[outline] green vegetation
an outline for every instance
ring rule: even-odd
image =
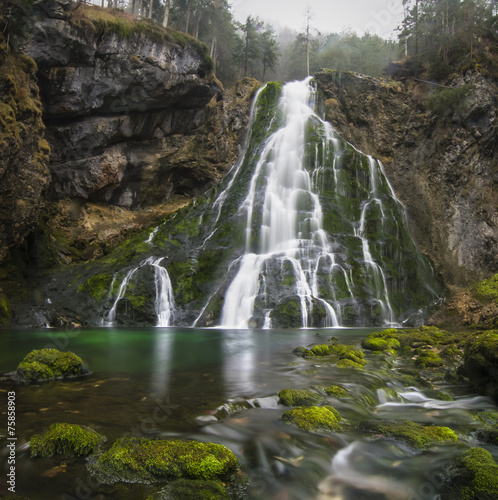
[[[94,430],[88,427],[65,423],[56,423],[51,425],[49,429],[41,434],[35,434],[30,440],[30,448],[31,456],[52,457],[57,455],[66,456],[70,455],[83,456],[96,452],[99,446],[106,441],[105,437],[99,434]]]
[[[197,39],[185,33],[165,28],[149,19],[139,19],[118,9],[109,9],[81,4],[77,9],[73,11],[69,19],[72,24],[83,29],[95,32],[100,37],[115,33],[121,39],[144,36],[156,43],[174,42],[184,47],[192,47],[203,60],[201,68],[206,74],[211,74],[214,69],[214,64],[210,56],[208,47]]]
[[[11,320],[12,314],[11,306],[10,302],[8,298],[4,293],[0,293],[0,327],[5,327],[9,325]]]
[[[325,402],[322,396],[310,390],[306,389],[299,390],[295,389],[283,389],[278,393],[279,399],[279,403],[288,406],[314,406],[318,405],[322,402]]]
[[[135,438],[121,438],[115,442],[109,450],[101,454],[90,466],[91,470],[101,476],[104,482],[111,483],[120,481],[129,482],[154,482],[166,479],[183,478],[209,480],[222,477],[226,474],[233,472],[238,466],[238,461],[231,451],[222,445],[211,443],[204,443],[193,441]]]
[[[406,420],[389,421],[381,420],[372,420],[360,423],[360,429],[365,431],[383,435],[388,438],[398,439],[418,449],[424,449],[434,444],[449,442],[454,442],[458,440],[457,436],[454,431],[447,427],[433,426],[425,426]]]
[[[419,355],[415,361],[416,365],[422,368],[431,368],[436,367],[443,366],[444,362],[439,355],[432,351],[424,351]]]
[[[339,398],[347,398],[351,397],[348,392],[347,390],[342,387],[336,385],[332,385],[324,389],[324,392],[328,395],[333,396]]]
[[[498,299],[498,273],[491,278],[477,283],[472,287],[478,297],[487,300],[496,302]]]
[[[463,452],[453,459],[446,471],[446,478],[441,490],[441,500],[490,500],[498,498],[498,467],[489,451],[482,448],[474,447]]]
[[[177,500],[191,500],[195,498],[197,500],[230,500],[231,498],[225,489],[222,483],[217,481],[192,480],[188,479],[178,479],[169,484],[163,491],[162,489],[160,498],[165,498]],[[166,496],[162,496],[163,492]]]
[[[496,368],[498,365],[498,330],[491,330],[478,335],[468,340],[465,346],[464,355],[464,365],[466,373],[470,380],[472,385],[479,393],[489,395],[494,398],[498,398],[498,374]]]
[[[474,86],[470,84],[466,84],[461,86],[436,90],[431,93],[426,104],[429,110],[430,110],[441,116],[448,116],[452,114],[463,106],[465,98],[474,90]]]
[[[302,429],[313,432],[326,431],[335,431],[340,429],[340,423],[339,425],[340,415],[332,406],[320,407],[312,406],[310,407],[303,407],[290,410],[283,414],[282,419],[285,422],[296,426]]]
[[[78,356],[71,352],[62,352],[56,349],[47,349],[35,350],[31,351],[23,360],[19,365],[17,369],[17,375],[23,380],[27,382],[77,377],[87,375],[88,371],[83,362]]]

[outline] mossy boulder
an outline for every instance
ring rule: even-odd
[[[298,389],[283,389],[278,393],[279,399],[279,403],[288,406],[314,406],[319,405],[324,402],[324,398],[320,395],[308,389],[296,390]]]
[[[458,440],[457,436],[454,431],[447,427],[435,426],[425,426],[406,420],[396,420],[392,421],[382,420],[371,420],[362,422],[359,426],[361,430],[383,435],[384,437],[402,441],[411,446],[418,449],[424,449],[432,445],[441,443],[454,442]]]
[[[415,363],[418,367],[423,368],[430,368],[443,366],[444,362],[439,355],[432,351],[424,351],[416,358]]]
[[[337,367],[342,368],[350,368],[363,370],[364,368],[363,364],[353,361],[349,359],[340,359],[336,364]]]
[[[50,426],[50,428],[41,434],[35,434],[30,441],[29,446],[32,457],[51,457],[59,455],[62,456],[85,456],[94,453],[102,443],[106,441],[106,437],[101,435],[91,428],[74,424],[62,423],[55,423]]]
[[[137,438],[122,438],[117,440],[109,450],[99,455],[89,465],[90,471],[98,475],[103,483],[111,484],[117,482],[135,482],[152,483],[177,478],[197,479],[210,480],[219,478],[234,471],[238,466],[238,461],[232,452],[224,446],[217,444],[173,439],[169,440]]]
[[[347,398],[351,397],[348,392],[347,390],[342,387],[336,385],[332,385],[332,386],[327,387],[323,390],[327,395],[332,396],[339,398]]]
[[[369,350],[373,351],[377,351],[396,350],[401,349],[401,345],[399,341],[396,337],[398,334],[398,330],[394,329],[389,329],[379,332],[374,332],[370,334],[364,339],[362,340],[361,344],[363,348]]]
[[[491,330],[468,340],[465,346],[464,355],[464,367],[467,375],[474,389],[481,394],[488,395],[498,401],[498,330]]]
[[[445,480],[440,492],[441,496],[441,500],[466,500],[470,499],[481,500],[493,500],[498,498],[498,467],[489,451],[482,448],[474,447],[463,452],[454,458],[445,471]]]
[[[154,498],[160,500],[160,499],[177,500],[191,500],[195,498],[197,500],[230,500],[230,496],[225,489],[222,483],[218,481],[212,481],[185,479],[179,479],[174,481],[161,491]]]
[[[331,354],[336,355],[340,361],[345,361],[347,360],[352,362],[356,365],[360,365],[361,369],[366,363],[363,352],[361,349],[351,345],[339,344],[332,344],[330,347]],[[345,365],[352,365],[349,363],[345,363]],[[339,363],[336,364],[339,366]]]
[[[56,349],[45,348],[40,350],[34,350],[29,353],[18,366],[17,371],[17,376],[24,382],[31,382],[71,378],[84,376],[89,374],[88,370],[79,356],[71,352],[63,352]]]
[[[294,425],[302,429],[315,432],[322,431],[336,431],[340,429],[339,421],[341,417],[337,411],[333,407],[329,406],[320,407],[313,406],[309,407],[302,407],[287,411],[282,416],[282,420],[287,423]]]

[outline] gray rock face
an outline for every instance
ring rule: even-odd
[[[496,85],[479,74],[471,73],[453,82],[452,86],[471,84],[471,91],[464,99],[441,115],[428,111],[425,100],[428,93],[426,83],[410,88],[404,84],[388,83],[350,73],[324,72],[317,76],[319,88],[324,92],[327,118],[342,136],[364,152],[380,158],[398,196],[406,207],[414,237],[420,247],[432,260],[446,283],[464,285],[490,276],[498,271],[498,219],[496,186],[498,178]]]
[[[39,83],[47,138],[53,151],[51,162],[52,178],[51,199],[67,198],[105,202],[135,208],[163,201],[176,193],[193,195],[204,190],[213,175],[190,167],[179,174],[171,160],[171,150],[176,148],[179,136],[186,137],[196,134],[207,119],[208,112],[206,106],[213,96],[221,90],[210,70],[211,64],[200,43],[186,35],[178,36],[151,23],[151,33],[136,27],[137,21],[124,20],[132,26],[124,37],[108,29],[101,32],[88,15],[87,7],[80,7],[76,12],[64,13],[65,5],[58,9],[43,0],[40,15],[31,19],[27,36],[16,39],[17,48],[34,59],[38,66]]]

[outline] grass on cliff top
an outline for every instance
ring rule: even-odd
[[[97,34],[102,37],[108,34],[117,34],[120,39],[130,38],[135,35],[142,35],[156,43],[173,42],[185,47],[189,46],[195,49],[204,62],[206,72],[211,73],[214,69],[214,64],[210,56],[208,47],[203,43],[187,34],[169,28],[165,28],[150,19],[138,19],[132,15],[118,9],[111,9],[81,4],[78,8],[73,11],[70,18],[72,24],[81,28],[89,28]]]

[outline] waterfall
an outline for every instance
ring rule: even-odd
[[[115,325],[116,315],[119,302],[125,297],[130,282],[139,269],[147,265],[154,267],[155,297],[155,311],[157,318],[157,327],[166,327],[171,326],[174,316],[174,301],[172,285],[169,275],[166,269],[160,264],[164,257],[154,258],[156,257],[148,257],[137,266],[129,270],[121,282],[111,308],[101,322],[101,326],[111,327]],[[109,294],[112,298],[112,292],[114,288],[116,277],[113,278]]]
[[[136,324],[175,325],[242,329],[254,327],[266,328],[364,327],[413,324],[420,321],[424,313],[437,299],[438,287],[429,262],[420,252],[409,234],[404,207],[397,198],[380,162],[346,142],[317,112],[317,97],[312,79],[288,83],[268,82],[255,96],[243,153],[222,181],[190,205],[165,218],[159,225],[124,248],[130,260],[127,270],[118,272],[110,265],[96,283],[113,279],[102,325],[113,326],[122,309],[127,321]],[[127,261],[120,255],[118,261]]]
[[[309,77],[305,81],[288,83],[283,87],[276,114],[281,124],[269,133],[254,156],[253,170],[237,214],[245,220],[243,253],[229,266],[235,269],[225,291],[219,326],[227,328],[245,328],[254,323],[266,328],[275,323],[281,326],[314,326],[335,327],[350,323],[360,323],[386,325],[400,324],[400,301],[407,298],[403,288],[414,271],[400,269],[405,265],[421,267],[418,280],[424,281],[428,265],[418,251],[404,226],[404,208],[396,197],[380,162],[362,153],[341,139],[330,125],[319,117],[315,110],[315,92]],[[236,179],[234,174],[220,201],[225,202]],[[396,292],[397,312],[392,302]]]

